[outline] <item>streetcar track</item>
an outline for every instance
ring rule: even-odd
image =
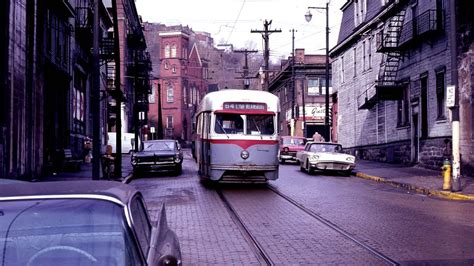
[[[231,217],[231,218],[238,227],[241,232],[242,232],[245,239],[253,251],[256,256],[258,261],[262,264],[267,265],[276,265],[272,261],[256,238],[252,236],[249,229],[245,225],[241,218],[240,218],[235,210],[227,199],[223,194],[221,190],[216,188],[217,193],[224,204]]]
[[[392,265],[399,265],[399,263],[380,252],[368,245],[357,239],[343,229],[339,226],[321,216],[321,215],[317,214],[313,211],[305,207],[301,204],[281,192],[273,186],[267,183],[267,187],[276,194],[286,200],[294,206],[322,223],[340,234],[361,247],[380,259]]]

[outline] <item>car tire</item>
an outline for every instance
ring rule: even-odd
[[[313,170],[312,170],[308,159],[306,162],[306,167],[305,169],[308,174],[312,174],[313,172]]]
[[[303,162],[298,161],[300,165],[300,170],[301,172],[305,172],[304,166]]]
[[[178,164],[180,165],[176,166],[175,171],[174,171],[176,175],[180,175],[182,172],[182,164]]]

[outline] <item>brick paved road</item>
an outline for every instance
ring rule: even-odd
[[[196,176],[196,169],[193,161],[186,158],[182,175],[177,177],[167,177],[166,175],[133,180],[131,184],[138,188],[143,193],[146,200],[147,206],[154,215],[151,219],[156,219],[156,210],[161,202],[165,201],[169,226],[175,231],[179,239],[182,251],[183,265],[259,265],[258,261],[251,249],[246,243],[240,231],[228,214],[216,192],[205,188],[200,184]]]
[[[300,172],[295,165],[285,165],[280,168],[280,180],[271,183],[281,191],[339,226],[396,261],[403,263],[420,263],[457,264],[462,263],[472,265],[474,261],[474,203],[470,202],[460,202],[431,198],[423,195],[410,193],[403,189],[398,189],[391,186],[353,177],[310,175]]]
[[[456,202],[434,199],[370,181],[353,177],[308,175],[300,172],[297,165],[283,165],[280,170],[280,179],[269,184],[342,228],[354,237],[400,263],[470,264],[474,263],[474,225],[474,204],[470,202]],[[152,214],[161,202],[166,202],[168,220],[171,228],[177,233],[182,249],[184,265],[230,265],[259,264],[257,258],[232,219],[215,191],[202,187],[197,178],[195,164],[188,156],[185,161],[183,174],[177,177],[165,175],[135,179],[130,183],[143,192]],[[382,263],[362,249],[295,208],[275,194],[257,189],[244,190],[226,189],[224,193],[252,232],[276,264],[378,264]]]
[[[268,189],[226,189],[224,193],[247,227],[261,245],[273,262],[284,265],[311,265],[316,263],[324,265],[333,264],[379,265],[383,265],[383,261],[379,260],[361,247],[291,204],[284,199]]]

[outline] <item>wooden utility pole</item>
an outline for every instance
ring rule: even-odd
[[[248,72],[248,54],[251,53],[256,53],[259,51],[255,50],[251,50],[245,49],[243,50],[236,50],[233,52],[240,53],[244,53],[245,59],[245,63],[243,69],[242,77],[244,81],[244,89],[249,89],[250,81],[249,83]]]
[[[295,115],[300,112],[297,112],[296,113],[296,108],[299,108],[297,104],[296,103],[296,92],[294,67],[295,63],[295,53],[294,55],[295,47],[294,49],[295,43],[295,38],[294,34],[296,30],[294,29],[293,29],[289,31],[292,32],[292,42],[291,63],[291,71],[292,71],[291,75],[291,79],[292,99],[292,104],[291,108],[292,108],[291,122],[290,128],[291,126],[291,135],[294,136],[295,134],[295,126],[296,122],[298,119]]]
[[[272,22],[272,20],[269,21],[265,20],[264,23],[264,30],[251,30],[251,33],[261,33],[264,40],[264,46],[265,44],[264,51],[264,59],[265,63],[264,70],[265,74],[264,75],[265,87],[268,92],[269,84],[268,74],[269,70],[269,36],[271,33],[278,32],[278,33],[282,32],[281,29],[275,30],[269,30],[269,28]]]

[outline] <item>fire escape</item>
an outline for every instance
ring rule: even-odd
[[[358,99],[359,109],[371,109],[378,101],[387,100],[398,100],[402,95],[401,85],[397,81],[397,76],[402,54],[402,50],[400,49],[399,42],[403,27],[406,9],[402,8],[400,11],[388,19],[382,30],[379,31],[376,36],[376,46],[377,52],[384,53],[382,57],[383,62],[380,67],[376,83],[359,96]]]
[[[405,22],[405,9],[402,8],[400,11],[388,20],[385,26],[377,35],[377,52],[384,53],[384,59],[379,70],[378,79],[376,83],[362,94],[358,98],[359,109],[370,109],[379,101],[398,100],[403,97],[403,85],[398,79],[398,72],[402,56],[411,49],[415,49],[423,43],[429,42],[441,34],[444,28],[444,11],[440,6],[436,9],[427,10],[420,14]]]
[[[127,76],[133,77],[133,90],[131,99],[134,99],[133,107],[134,113],[134,124],[136,133],[141,128],[148,124],[147,118],[148,110],[148,96],[151,92],[149,74],[152,68],[150,56],[146,49],[145,37],[141,28],[134,29],[136,30],[131,30],[127,35],[127,44],[132,53],[131,59],[127,66]]]

